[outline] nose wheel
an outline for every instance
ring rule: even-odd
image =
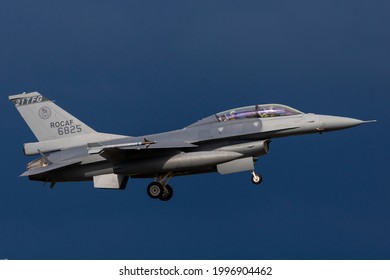
[[[261,184],[263,179],[261,175],[256,173],[254,172],[256,171],[252,171],[252,176],[251,180],[253,184],[257,185]]]

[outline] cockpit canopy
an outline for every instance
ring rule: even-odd
[[[276,104],[266,104],[264,105],[260,105],[250,106],[233,109],[226,111],[218,113],[215,115],[218,121],[220,122],[234,120],[249,118],[265,118],[285,116],[289,116],[296,115],[304,113],[295,109],[284,105]]]

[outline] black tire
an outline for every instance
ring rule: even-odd
[[[162,201],[167,201],[171,199],[173,195],[173,190],[171,186],[170,185],[166,185],[163,189],[162,193],[159,198]]]
[[[153,182],[149,184],[147,188],[147,194],[153,199],[161,198],[160,197],[163,192],[163,186],[158,182]]]
[[[251,180],[253,184],[257,185],[261,184],[263,179],[261,175],[259,174],[254,174],[256,175],[252,176]]]

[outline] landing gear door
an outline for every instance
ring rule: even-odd
[[[231,161],[222,164],[218,164],[217,167],[217,171],[222,175],[234,173],[245,171],[250,171],[254,169],[254,165],[253,158],[251,157],[246,157],[248,158],[244,158]]]

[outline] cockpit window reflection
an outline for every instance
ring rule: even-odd
[[[234,120],[249,118],[267,118],[303,114],[303,113],[293,108],[284,105],[276,104],[268,104],[264,105],[260,105],[243,107],[230,110],[226,111],[216,114],[216,117],[219,122]]]

